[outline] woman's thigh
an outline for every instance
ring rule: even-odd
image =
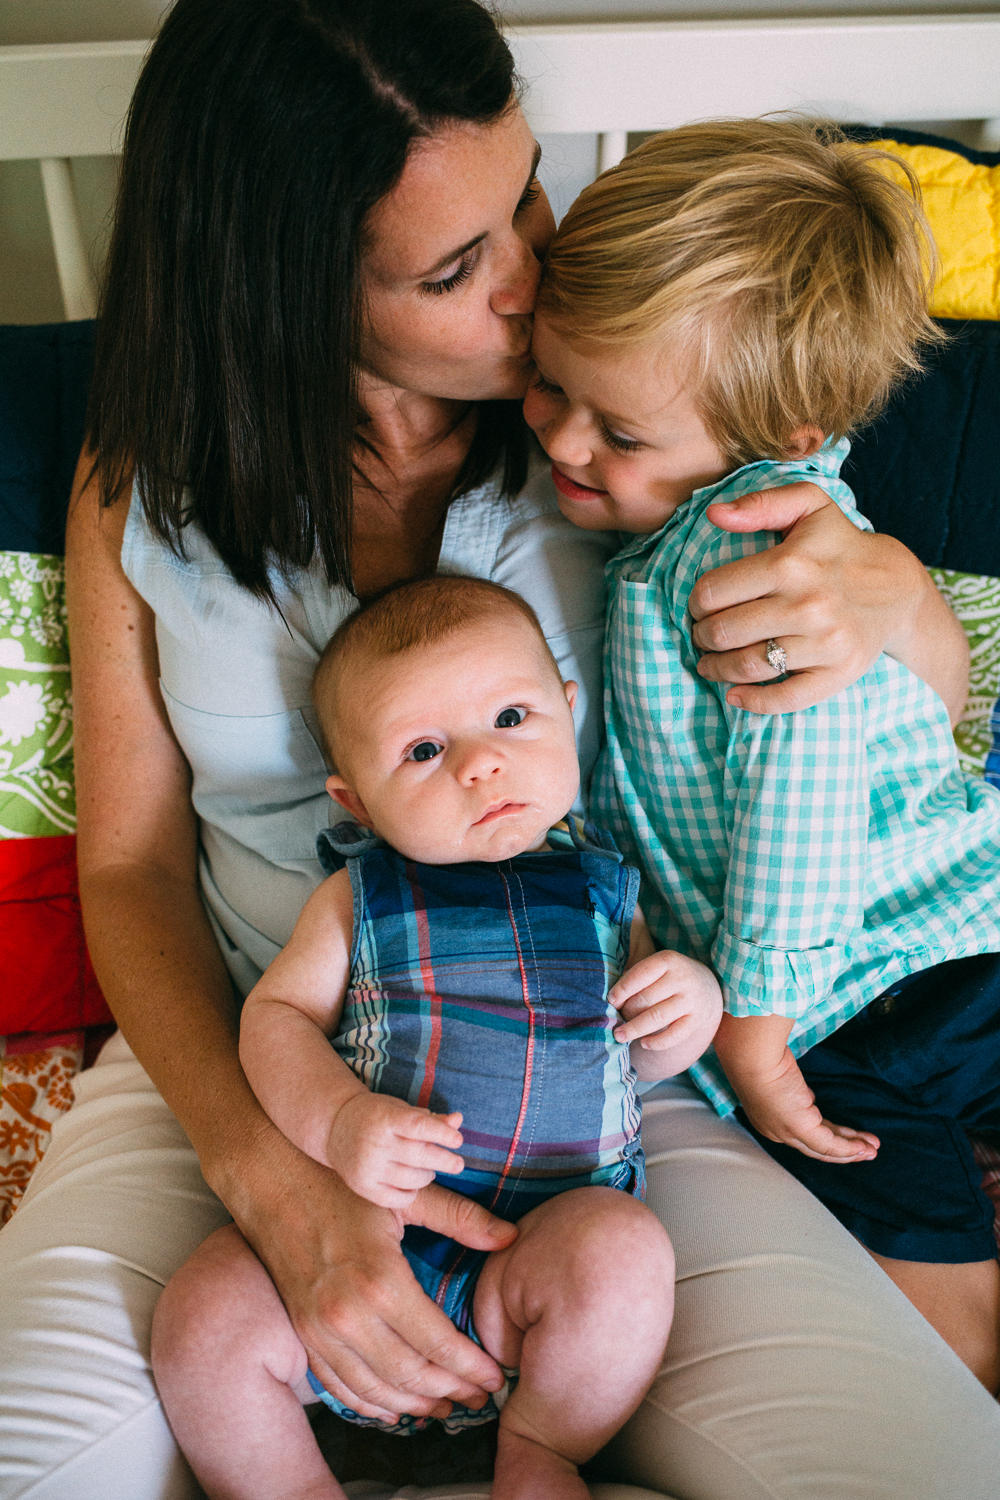
[[[643,1135],[648,1177],[647,1201],[668,1229],[676,1252],[678,1281],[675,1320],[662,1370],[644,1402],[607,1454],[620,1477],[687,1500],[963,1500],[996,1500],[1000,1459],[1000,1408],[833,1217],[734,1123],[721,1120],[685,1085],[668,1085],[644,1103]]]
[[[96,1066],[77,1079],[77,1102],[54,1128],[51,1145],[20,1206],[0,1236],[0,1500],[187,1500],[196,1490],[160,1410],[149,1367],[149,1332],[154,1304],[164,1284],[203,1239],[229,1217],[206,1185],[186,1135],[122,1039],[117,1035],[106,1046]]]

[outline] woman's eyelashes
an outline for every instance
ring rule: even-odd
[[[515,211],[515,218],[537,201],[541,193],[541,185],[537,177],[533,177],[528,187],[522,196]]]
[[[421,283],[422,290],[435,295],[440,295],[453,290],[468,280],[474,270],[477,258],[475,251],[470,251],[463,256],[456,271],[450,276],[441,280]]]

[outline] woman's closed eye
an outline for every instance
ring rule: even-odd
[[[440,280],[425,282],[421,283],[422,290],[435,295],[439,295],[452,291],[469,279],[475,267],[478,257],[476,252],[479,247],[475,247],[463,256],[456,269],[451,275]]]
[[[494,726],[501,729],[515,727],[523,722],[526,716],[525,710],[517,707],[507,707],[498,714]]]
[[[515,218],[537,201],[541,192],[541,185],[537,177],[533,177],[518,203],[515,213]]]

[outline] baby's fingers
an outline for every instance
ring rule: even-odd
[[[671,1046],[684,1037],[691,1028],[692,1020],[685,1006],[675,997],[655,1003],[616,1025],[613,1034],[618,1042],[625,1043],[644,1038],[652,1042],[656,1033],[654,1045],[660,1048]]]
[[[432,1143],[452,1151],[459,1149],[463,1143],[463,1137],[458,1127],[462,1122],[462,1115],[458,1112],[444,1116],[415,1108],[408,1111],[400,1121],[394,1123],[395,1132],[402,1139],[419,1142]]]

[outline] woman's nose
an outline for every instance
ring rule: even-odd
[[[509,252],[491,296],[491,308],[496,315],[523,317],[530,316],[534,311],[541,275],[541,264],[529,243],[519,235],[512,234]]]

